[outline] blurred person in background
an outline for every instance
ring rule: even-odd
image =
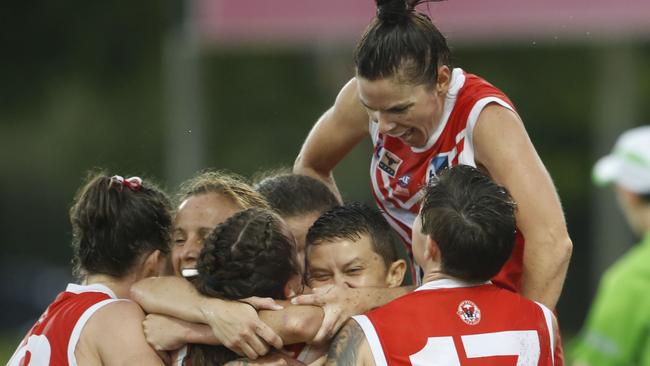
[[[598,161],[594,167],[593,176],[596,183],[600,185],[612,184],[615,190],[619,206],[632,230],[641,238],[641,242],[631,249],[605,272],[578,342],[572,353],[575,365],[650,365],[650,126],[643,126],[624,132],[617,141],[612,152]]]
[[[505,94],[481,78],[451,65],[450,52],[445,38],[426,15],[415,11],[415,6],[426,1],[418,0],[377,0],[377,14],[364,33],[355,51],[356,75],[341,90],[331,108],[324,113],[312,128],[294,164],[294,172],[322,179],[333,191],[338,192],[333,175],[334,167],[369,134],[374,146],[371,165],[372,192],[378,205],[391,225],[410,248],[412,226],[418,213],[422,197],[421,188],[443,169],[459,164],[475,166],[485,171],[497,182],[507,187],[519,205],[517,216],[518,239],[510,259],[493,281],[498,285],[554,308],[560,296],[572,251],[572,247],[558,195],[551,179],[529,138],[521,119],[512,103]]]
[[[44,365],[128,365],[162,365],[163,361],[147,343],[142,332],[143,311],[136,303],[128,300],[130,285],[143,278],[158,275],[166,266],[169,253],[169,232],[171,225],[171,205],[167,195],[149,182],[136,177],[126,179],[120,176],[110,177],[103,173],[93,173],[78,192],[69,213],[73,235],[72,245],[74,256],[75,272],[82,280],[82,285],[70,284],[54,301],[27,334],[8,364],[12,366],[33,364]]]

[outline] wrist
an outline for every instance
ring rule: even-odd
[[[213,298],[202,298],[197,304],[197,314],[198,318],[195,322],[211,325],[212,327],[211,320],[215,319],[217,309],[220,308],[224,301],[219,299]]]

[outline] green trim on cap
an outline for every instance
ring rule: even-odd
[[[649,167],[649,165],[645,158],[638,154],[634,152],[628,150],[620,149],[615,150],[615,154],[624,160],[645,167]]]

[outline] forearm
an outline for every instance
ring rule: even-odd
[[[211,345],[221,345],[221,342],[217,339],[209,326],[204,324],[194,323],[187,323],[187,327],[183,333],[183,337],[186,343],[200,344]]]
[[[206,301],[222,301],[217,299],[208,299],[200,295],[191,283],[184,279],[176,277],[156,277],[141,280],[132,286],[131,291],[131,298],[137,302],[148,313],[154,313],[167,315],[190,322],[199,323],[206,323],[206,319],[202,307]]]
[[[547,234],[529,237],[524,231],[525,242],[523,268],[522,289],[522,294],[528,298],[542,303],[551,309],[555,308],[561,294],[570,261],[572,250],[572,243],[568,235],[565,230],[559,229],[564,234],[556,235]]]
[[[263,310],[259,312],[260,319],[265,323],[282,338],[284,344],[291,344],[311,341],[317,333],[322,323],[324,314],[322,308],[316,306],[302,305],[287,305],[283,310]]]

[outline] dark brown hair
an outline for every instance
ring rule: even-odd
[[[300,216],[314,213],[321,214],[331,208],[340,204],[333,192],[322,182],[317,179],[305,175],[295,174],[288,172],[281,171],[268,173],[255,184],[254,188],[267,199],[272,209],[284,218]]]
[[[133,190],[102,172],[90,172],[86,178],[86,182],[77,193],[70,210],[70,220],[72,227],[72,240],[74,272],[78,278],[90,274],[103,274],[119,278],[128,274],[142,255],[158,250],[165,254],[170,252],[169,239],[171,203],[167,195],[148,180],[143,181],[141,187]]]
[[[484,173],[473,167],[465,165],[458,165],[442,172],[426,189],[426,193],[421,207],[422,233],[431,237],[437,244],[440,250],[442,272],[467,281],[486,281],[498,273],[511,254],[515,239],[516,231],[515,213],[516,205],[507,190],[494,182]]]
[[[306,252],[313,246],[346,239],[356,243],[364,234],[369,236],[373,251],[382,257],[387,269],[398,258],[397,250],[400,240],[390,226],[379,210],[361,203],[350,203],[334,208],[326,212],[316,220],[308,231],[306,241],[307,245]]]
[[[203,295],[225,299],[236,300],[254,296],[285,299],[284,288],[292,276],[300,275],[300,267],[298,263],[293,237],[287,237],[283,232],[283,224],[278,215],[268,210],[251,208],[234,215],[216,227],[206,240],[198,260],[197,267],[199,273],[193,283]],[[193,344],[191,354],[193,365],[221,365],[238,357],[235,353],[222,346],[214,347]]]
[[[370,23],[358,44],[355,53],[355,62],[357,75],[361,77],[372,81],[385,78],[396,77],[401,81],[416,85],[425,85],[433,88],[436,84],[438,75],[437,70],[440,65],[450,65],[450,52],[445,38],[426,15],[415,11],[415,6],[432,0],[376,0],[377,8],[377,15]]]

